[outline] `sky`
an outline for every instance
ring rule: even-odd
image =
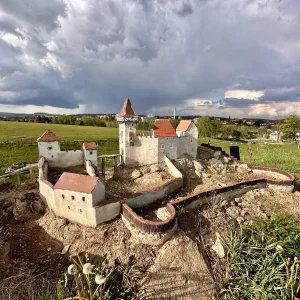
[[[202,115],[232,117],[278,118],[296,113],[300,115],[300,0],[101,0],[0,0],[0,112],[19,112],[28,113],[41,112],[69,114],[84,113],[119,113],[125,99],[130,98],[136,114],[172,115],[175,106],[179,115]]]

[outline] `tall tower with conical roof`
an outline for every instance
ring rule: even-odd
[[[135,113],[132,107],[131,101],[127,98],[125,101],[121,111],[120,112],[117,116],[117,120],[119,123],[119,149],[120,153],[122,156],[122,162],[127,165],[127,160],[128,160],[127,156],[129,148],[134,146],[136,134],[136,126],[138,121],[138,117]]]

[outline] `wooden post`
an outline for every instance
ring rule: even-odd
[[[17,176],[17,182],[19,186],[21,183],[20,173],[18,173]]]
[[[115,156],[113,160],[113,167],[115,173],[117,166],[117,156]]]
[[[106,158],[102,157],[102,176],[105,180],[105,159]]]
[[[30,168],[30,179],[33,179],[33,168]]]

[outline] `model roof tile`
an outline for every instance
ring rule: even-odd
[[[54,187],[55,189],[59,189],[73,191],[85,193],[91,193],[94,189],[97,183],[99,177],[84,175],[74,173],[64,172],[56,183]]]
[[[46,130],[37,140],[37,142],[46,142],[59,141],[59,138],[50,130]]]
[[[120,118],[123,117],[135,117],[136,115],[132,107],[132,105],[130,99],[127,98],[125,101],[123,106],[120,112],[120,113],[116,116]]]
[[[169,120],[155,120],[153,127],[154,136],[157,137],[177,137],[177,135],[174,128]]]
[[[97,150],[97,146],[95,142],[85,142],[84,144],[84,148],[87,150]]]
[[[188,130],[189,127],[192,122],[191,120],[181,120],[179,124],[176,129],[176,131],[180,131],[184,132]]]

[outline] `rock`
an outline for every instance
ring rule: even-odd
[[[61,254],[65,254],[69,251],[70,245],[67,245],[62,249]]]
[[[7,268],[9,263],[9,259],[10,245],[8,242],[4,242],[1,238],[0,241],[0,268]]]
[[[242,199],[240,198],[234,198],[234,201],[237,205],[241,203],[242,201]]]
[[[21,201],[20,199],[17,199],[13,211],[13,215],[16,221],[23,222],[27,221],[28,220],[32,217],[32,212],[31,212],[29,204],[25,201]]]
[[[138,170],[133,170],[131,174],[131,178],[134,180],[141,177],[142,175],[142,173]]]
[[[200,172],[204,170],[204,169],[201,163],[197,161],[194,160],[193,162],[194,166],[196,172]]]
[[[230,206],[232,207],[228,207],[226,210],[227,215],[231,217],[233,219],[237,219],[240,215],[240,208],[236,206]]]
[[[250,167],[246,164],[239,164],[237,168],[237,172],[243,173],[247,173],[252,172],[251,168],[248,168]]]
[[[214,157],[219,160],[222,156],[222,155],[221,151],[217,151],[215,152],[214,153]]]
[[[45,206],[42,201],[33,201],[30,205],[30,207],[33,212],[38,212],[36,213],[43,214],[45,211]]]
[[[2,205],[2,209],[5,210],[11,206],[12,206],[12,202],[10,200],[6,200]]]
[[[233,160],[229,157],[225,156],[224,155],[223,160],[225,163],[228,163]]]
[[[243,217],[240,216],[236,218],[236,221],[239,222],[237,223],[241,225],[244,221],[245,221]]]
[[[150,172],[153,173],[161,171],[160,170],[160,169],[159,165],[155,164],[151,165],[150,166]]]
[[[215,251],[219,258],[225,258],[226,254],[224,245],[225,245],[224,241],[220,235],[216,231],[216,239],[214,245],[211,247],[213,251]]]

